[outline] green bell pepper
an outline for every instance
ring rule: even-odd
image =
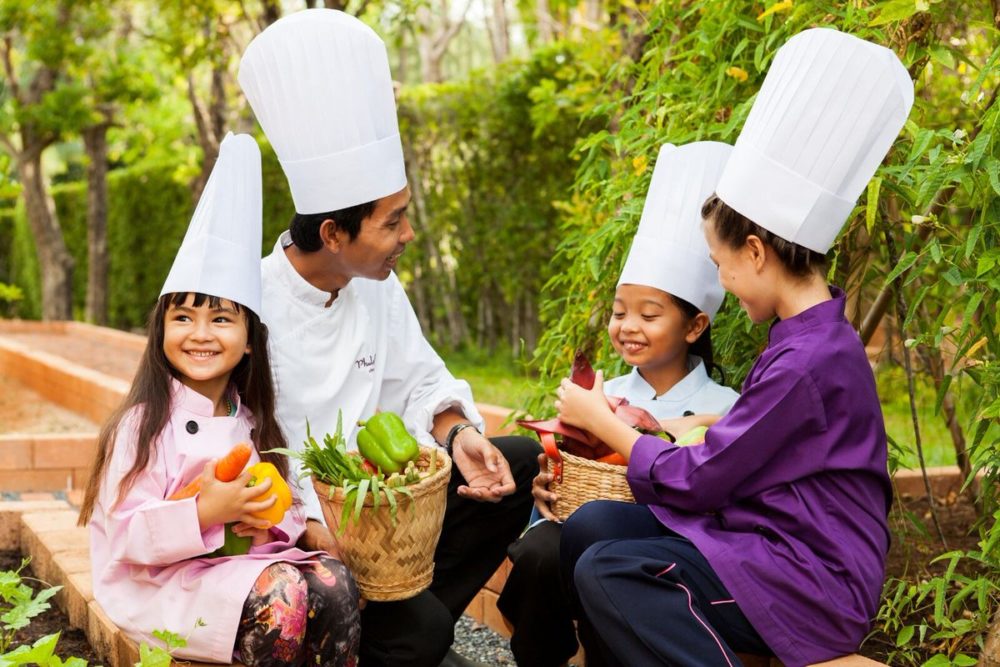
[[[224,534],[224,544],[209,555],[209,557],[218,557],[243,555],[248,553],[252,544],[253,537],[249,536],[242,537],[237,535],[233,532],[233,527],[234,523],[229,523],[225,525]]]
[[[357,446],[363,457],[387,475],[403,470],[408,462],[419,456],[419,446],[416,440],[407,430],[401,418],[393,412],[380,412],[364,422],[359,421],[358,425],[364,427],[357,433]]]

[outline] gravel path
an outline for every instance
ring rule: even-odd
[[[477,622],[469,616],[463,615],[456,625],[454,642],[453,647],[455,651],[468,659],[495,666],[511,666],[517,665],[509,648],[509,641],[486,626]]]

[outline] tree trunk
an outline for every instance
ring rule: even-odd
[[[972,467],[963,430],[960,424],[953,394],[950,387],[944,394],[941,406],[942,416],[948,429],[956,455],[956,463],[960,469],[964,478],[968,479],[972,473]],[[918,352],[934,381],[935,389],[939,389],[944,384],[947,362],[941,349],[918,346]],[[920,306],[920,313],[925,322],[934,322],[924,302]],[[978,486],[974,481],[970,488],[974,494],[978,493]]]
[[[506,60],[509,54],[509,28],[505,0],[492,0],[492,15],[488,20],[487,24],[494,63],[500,63]]]
[[[262,29],[269,26],[281,18],[281,6],[279,1],[275,0],[262,0],[262,6],[261,19]]]
[[[535,7],[535,15],[539,39],[544,44],[552,42],[556,36],[554,28],[555,22],[551,14],[548,0],[536,0]]]
[[[226,125],[227,101],[225,87],[225,64],[226,56],[224,42],[222,42],[223,53],[219,54],[218,59],[213,63],[208,106],[204,105],[197,91],[193,73],[188,73],[188,96],[191,103],[196,126],[199,143],[203,153],[201,171],[192,184],[192,194],[194,205],[198,202],[216,161],[221,141],[224,136]]]
[[[422,268],[418,263],[413,270],[413,278],[408,286],[407,293],[411,295],[416,315],[422,330],[427,335],[431,330],[431,320],[429,316],[424,277]]]
[[[532,356],[538,341],[538,324],[539,326],[537,306],[534,301],[533,294],[529,291],[525,294],[526,302],[526,316],[525,347],[528,356]]]
[[[454,21],[449,18],[450,6],[446,1],[441,1],[438,9],[439,19],[435,20],[434,14],[429,6],[422,4],[416,10],[416,22],[419,27],[417,34],[418,49],[421,61],[422,81],[429,83],[438,83],[443,81],[442,61],[450,44],[464,24],[472,0],[468,0],[460,18]]]
[[[87,321],[101,325],[107,324],[108,299],[108,264],[107,231],[108,198],[107,191],[107,137],[108,123],[103,123],[84,129],[83,136],[85,150],[88,157],[87,172],[87,202],[88,270],[85,315]]]
[[[523,335],[523,299],[518,295],[515,299],[513,306],[513,322],[509,324],[510,339],[509,337],[510,349],[512,358],[516,358],[518,353],[519,343]]]
[[[494,318],[494,301],[495,291],[492,285],[488,285],[487,289],[484,292],[483,297],[485,302],[484,341],[484,345],[490,353],[494,352],[496,347],[495,327]]]
[[[434,47],[433,36],[426,34],[420,34],[417,38],[420,58],[421,74],[421,81],[425,83],[439,83],[443,81],[443,75],[441,67],[441,62],[443,55],[443,51],[439,56]]]
[[[74,261],[66,247],[53,202],[47,190],[41,166],[41,148],[30,147],[16,157],[17,173],[23,188],[27,217],[35,243],[40,266],[42,294],[42,319],[47,320],[72,320],[72,284]]]
[[[475,344],[478,349],[482,349],[485,344],[485,331],[486,313],[485,300],[481,298],[477,301],[476,329],[475,332]]]

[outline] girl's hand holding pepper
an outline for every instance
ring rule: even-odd
[[[252,546],[260,546],[271,542],[270,530],[266,529],[258,528],[242,522],[233,523],[232,529],[235,534],[240,537],[252,537]]]
[[[221,482],[215,478],[215,467],[217,462],[214,458],[206,464],[201,477],[201,490],[196,500],[200,527],[203,531],[212,526],[235,522],[241,522],[251,527],[265,530],[271,527],[271,522],[253,516],[253,512],[259,512],[269,508],[277,501],[275,495],[263,501],[255,501],[256,498],[266,493],[271,488],[271,479],[266,479],[258,485],[247,487],[251,477],[248,472],[244,472],[231,482]]]
[[[609,405],[603,389],[603,371],[597,371],[592,389],[588,390],[574,383],[569,378],[563,379],[557,392],[558,399],[555,403],[559,419],[567,424],[587,431],[605,443],[613,450],[628,460],[634,443],[641,434],[616,417]]]
[[[547,472],[547,457],[544,453],[539,455],[538,460],[540,468],[540,472],[534,479],[532,485],[532,492],[535,506],[543,517],[550,520],[557,520],[557,518],[551,509],[551,504],[558,499],[558,495],[548,490],[547,486],[553,479],[553,475]]]

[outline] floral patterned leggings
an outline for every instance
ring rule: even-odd
[[[317,667],[354,667],[357,663],[360,635],[359,593],[353,578],[342,562],[322,555],[315,561],[303,564],[277,563],[268,566],[258,578],[245,603],[236,639],[235,655],[247,667],[294,666],[307,665]]]

